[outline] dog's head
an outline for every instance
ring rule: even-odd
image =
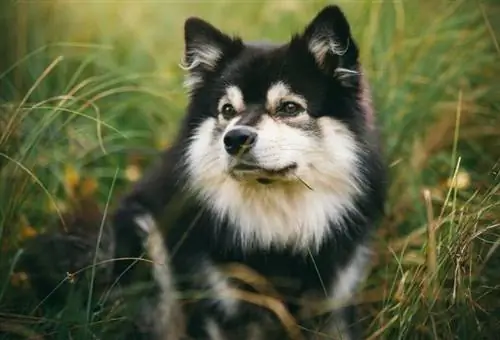
[[[328,6],[319,13],[300,34],[296,34],[285,44],[245,43],[239,38],[228,36],[210,24],[198,18],[188,18],[185,23],[185,47],[184,66],[187,71],[186,85],[190,92],[190,106],[186,124],[190,138],[187,161],[192,186],[214,202],[220,214],[236,210],[234,206],[240,197],[250,211],[253,197],[267,206],[292,204],[297,205],[279,209],[305,209],[294,197],[308,197],[307,190],[328,196],[330,200],[347,207],[356,193],[360,191],[361,170],[359,165],[368,116],[362,101],[365,90],[358,61],[358,48],[352,37],[349,25],[344,15],[337,6]],[[277,197],[290,203],[278,203]],[[260,213],[258,207],[252,213]]]

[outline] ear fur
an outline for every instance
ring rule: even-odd
[[[182,68],[188,71],[188,75],[185,82],[185,86],[192,90],[198,84],[202,82],[205,75],[208,72],[214,71],[222,60],[235,55],[239,52],[242,46],[242,41],[238,38],[231,38],[209,23],[197,17],[190,17],[185,21],[184,28],[184,33],[185,47]]]
[[[318,66],[323,72],[334,75],[341,79],[345,79],[354,76],[358,75],[358,49],[351,35],[350,26],[344,14],[338,6],[331,5],[326,7],[316,15],[316,16],[309,24],[304,31],[302,37],[305,41],[308,49],[314,58]]]

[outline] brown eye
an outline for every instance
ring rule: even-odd
[[[288,101],[290,102],[285,102],[281,104],[278,110],[278,114],[284,116],[295,116],[299,114],[299,113],[303,111],[303,109],[299,104],[292,102]]]
[[[231,118],[236,115],[236,111],[234,107],[230,104],[224,104],[221,109],[221,113],[225,119],[227,119]]]

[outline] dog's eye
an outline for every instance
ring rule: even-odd
[[[224,104],[221,109],[221,113],[225,119],[227,119],[232,118],[235,114],[236,116],[236,111],[234,107],[230,104]]]
[[[294,116],[299,114],[303,109],[299,104],[289,101],[290,102],[285,102],[281,104],[277,111],[279,115],[286,116]]]

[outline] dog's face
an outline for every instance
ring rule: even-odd
[[[213,202],[220,216],[231,215],[234,223],[242,223],[242,214],[276,214],[289,216],[290,210],[306,210],[304,217],[297,217],[298,229],[309,223],[325,223],[320,215],[331,215],[322,208],[337,212],[348,209],[354,196],[360,189],[360,177],[359,159],[366,123],[360,100],[363,91],[358,59],[358,51],[346,19],[338,7],[329,6],[319,13],[301,34],[296,35],[287,43],[279,45],[243,43],[239,38],[231,38],[201,19],[191,18],[185,22],[185,66],[188,72],[186,83],[190,91],[191,101],[187,124],[190,137],[187,160],[192,186]],[[276,216],[274,225],[289,222]],[[320,199],[334,203],[316,203],[311,201]],[[307,213],[306,202],[315,206]]]

